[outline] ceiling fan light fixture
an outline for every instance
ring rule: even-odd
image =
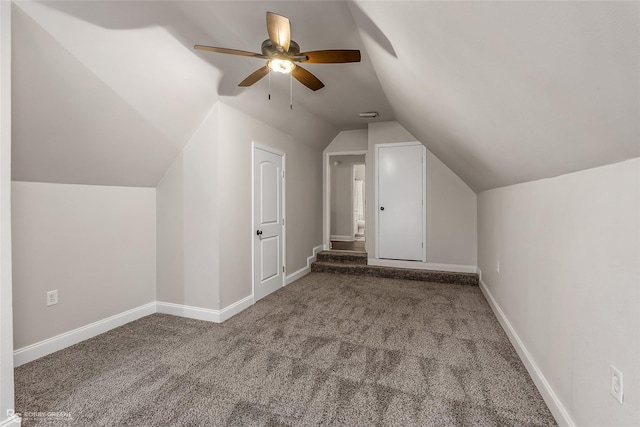
[[[262,42],[260,53],[202,45],[195,45],[194,49],[226,54],[258,58],[266,60],[266,64],[245,78],[237,86],[244,87],[251,86],[263,78],[270,75],[271,71],[290,75],[291,83],[295,79],[310,90],[315,91],[323,88],[324,84],[313,74],[297,63],[338,64],[357,62],[361,62],[361,54],[359,50],[347,49],[336,49],[301,52],[300,45],[290,38],[291,34],[291,25],[288,18],[268,11],[266,17],[267,31],[269,38]]]
[[[272,59],[268,61],[268,67],[273,71],[285,74],[290,74],[293,70],[295,68],[295,64],[291,60],[285,59]]]

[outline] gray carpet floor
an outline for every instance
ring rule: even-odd
[[[63,412],[57,416],[25,418],[23,425],[134,426],[306,426],[318,425],[377,426],[545,426],[557,425],[478,287],[319,273],[313,273],[274,293],[221,325],[160,314],[151,315],[15,369],[16,409],[23,412]]]

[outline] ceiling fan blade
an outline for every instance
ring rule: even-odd
[[[243,56],[253,57],[267,59],[267,57],[261,54],[246,51],[230,49],[208,46],[199,45],[195,45],[194,48],[198,50],[210,51],[212,52],[228,54]]]
[[[300,66],[296,66],[291,73],[295,79],[296,79],[301,83],[306,86],[311,90],[316,91],[324,87],[324,85],[318,78],[308,71]]]
[[[304,52],[295,56],[306,56],[306,59],[300,59],[299,62],[310,63],[340,63],[361,62],[361,55],[359,50],[321,50],[317,51]]]
[[[268,74],[269,70],[270,69],[266,66],[263,67],[257,70],[250,75],[241,82],[240,82],[238,86],[245,87],[251,86]]]
[[[267,28],[270,40],[276,48],[282,47],[283,52],[288,52],[290,45],[290,22],[288,18],[271,12],[267,12],[266,16]]]

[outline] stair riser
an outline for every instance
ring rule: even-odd
[[[454,273],[412,269],[396,269],[383,267],[351,265],[351,266],[328,265],[318,262],[311,264],[311,272],[325,272],[338,274],[359,275],[373,277],[402,279],[403,280],[416,280],[420,281],[477,286],[479,281],[478,276],[474,274],[460,273]]]
[[[317,256],[317,261],[324,262],[339,263],[346,264],[367,265],[367,258],[362,256],[352,255],[335,255],[324,253],[318,253]]]

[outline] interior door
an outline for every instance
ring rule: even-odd
[[[283,216],[284,204],[283,192],[284,168],[284,155],[254,146],[254,254],[254,299],[258,300],[273,292],[284,285],[284,244],[283,240],[284,224]]]
[[[423,200],[425,184],[425,147],[420,143],[408,144],[382,144],[377,146],[377,203],[378,231],[376,240],[378,248],[378,258],[405,260],[426,261],[424,246],[424,233],[425,221]]]

